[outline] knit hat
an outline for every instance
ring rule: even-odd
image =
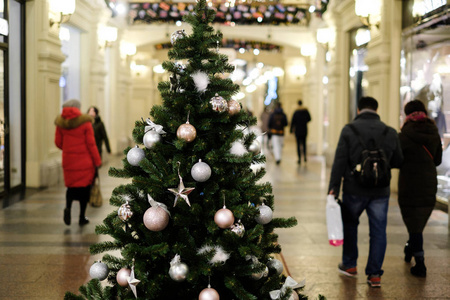
[[[408,115],[414,112],[423,112],[427,115],[427,111],[425,107],[424,103],[419,100],[414,100],[409,102],[405,105],[404,110],[405,114]]]
[[[63,103],[62,107],[64,108],[69,107],[74,107],[79,109],[81,108],[81,104],[79,100],[74,99],[70,99],[72,100],[69,100]]]

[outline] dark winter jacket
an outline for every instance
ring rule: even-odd
[[[55,140],[55,145],[62,150],[62,163],[64,174],[64,178],[66,187],[85,187],[92,184],[96,170],[101,164],[101,159],[95,141],[92,123],[93,120],[91,116],[81,114],[78,108],[72,107],[64,107],[61,115],[56,118],[55,123],[56,127]]]
[[[352,171],[359,162],[362,147],[359,142],[355,134],[347,123],[342,130],[340,135],[330,176],[329,191],[333,190],[334,194],[338,197],[340,190],[341,181],[344,177],[343,186],[343,192],[347,194],[359,196],[379,196],[381,197],[390,195],[390,186],[370,188],[360,186],[353,175]],[[369,145],[371,139],[379,140],[387,125],[380,121],[380,117],[376,112],[369,110],[363,110],[355,119],[352,123],[360,133],[366,145]],[[389,127],[388,131],[381,146],[385,153],[391,168],[399,168],[403,160],[403,156],[400,145],[397,133],[393,128]]]
[[[398,200],[400,206],[411,207],[434,207],[436,201],[437,183],[437,174],[436,167],[441,163],[442,155],[442,147],[440,138],[437,127],[433,121],[427,118],[419,121],[407,121],[402,128],[399,137],[404,157],[404,161],[400,169],[398,189]]]
[[[295,111],[292,118],[290,130],[291,133],[295,133],[296,136],[307,136],[307,123],[311,121],[311,117],[306,107],[301,107]]]
[[[105,127],[99,116],[96,116],[93,125],[94,132],[96,144],[100,155],[102,154],[102,150],[103,140],[105,143],[106,149],[108,153],[111,153],[111,151],[108,137],[106,132]]]
[[[287,118],[282,108],[276,108],[272,114],[270,116],[268,125],[269,129],[269,132],[273,135],[284,135],[284,128],[288,125]]]

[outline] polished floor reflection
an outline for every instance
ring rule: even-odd
[[[428,270],[428,278],[416,278],[409,274],[410,265],[403,261],[402,251],[407,236],[394,195],[390,202],[388,225],[388,243],[381,289],[370,288],[363,273],[368,251],[368,227],[366,215],[362,216],[359,233],[360,257],[358,261],[360,275],[356,278],[347,278],[337,273],[337,265],[340,261],[341,247],[328,246],[325,219],[325,198],[329,171],[323,158],[310,156],[306,164],[297,165],[292,137],[287,137],[281,164],[277,166],[268,152],[267,157],[267,174],[264,180],[271,181],[276,199],[275,216],[285,217],[296,216],[299,225],[291,229],[278,229],[279,239],[288,269],[292,277],[298,281],[306,279],[306,286],[303,292],[314,300],[319,293],[330,299],[450,299],[450,246],[447,214],[435,209],[424,233],[426,263]],[[76,292],[79,286],[89,280],[89,267],[98,257],[89,256],[88,245],[108,237],[98,236],[94,233],[95,225],[100,223],[113,208],[106,204],[99,208],[89,207],[87,213],[92,223],[82,228],[78,226],[77,219],[79,207],[77,202],[73,203],[71,227],[64,225],[62,218],[66,188],[62,185],[43,190],[29,196],[24,200],[0,211],[0,299],[16,300],[41,299],[47,300],[62,299],[66,290]],[[103,195],[106,199],[116,185],[122,184],[124,180],[107,177],[107,170],[110,165],[121,166],[121,158],[111,157],[100,170]]]

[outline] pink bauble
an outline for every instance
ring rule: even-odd
[[[197,134],[196,131],[195,127],[188,123],[185,123],[180,126],[177,131],[177,136],[178,138],[186,141],[187,142],[191,142],[195,139]]]
[[[128,280],[131,274],[131,270],[126,268],[123,268],[118,271],[116,278],[118,284],[123,287],[127,287],[128,285]]]
[[[228,112],[230,115],[234,115],[240,112],[241,108],[240,104],[236,101],[235,100],[232,100],[228,101]]]
[[[218,210],[215,215],[214,218],[215,223],[221,228],[224,229],[228,228],[232,225],[234,224],[234,216],[232,212],[228,209],[227,208],[223,208],[219,210]]]
[[[299,300],[299,299],[298,295],[296,291],[292,291],[292,293],[289,299],[290,300]]]
[[[146,228],[152,231],[160,231],[166,228],[169,222],[169,216],[167,212],[163,209],[161,207],[155,206],[157,207],[151,207],[144,213],[143,220],[144,224]]]
[[[220,298],[220,297],[218,293],[215,289],[211,288],[204,288],[199,295],[199,300],[219,300]]]

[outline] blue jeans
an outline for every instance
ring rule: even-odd
[[[366,275],[372,275],[377,274],[381,276],[384,272],[381,268],[384,260],[387,243],[386,233],[389,196],[361,196],[349,195],[343,194],[342,214],[344,233],[344,238],[342,262],[347,268],[356,267],[358,255],[358,248],[357,244],[359,217],[365,209],[368,216],[369,224],[370,247],[368,259],[365,271]]]

